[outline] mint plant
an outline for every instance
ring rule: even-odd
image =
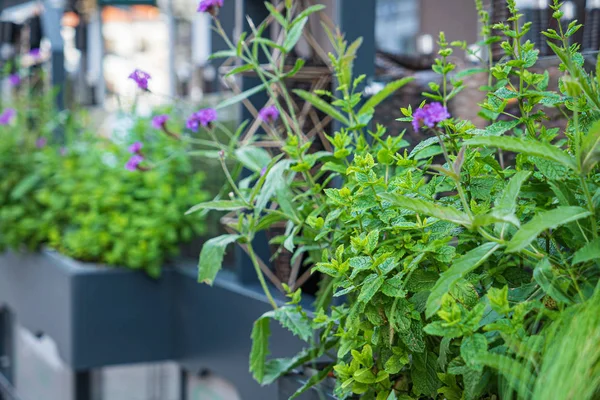
[[[500,43],[506,55],[498,63],[482,53],[470,51],[482,60],[482,68],[459,72],[451,61],[455,50],[468,50],[466,43],[449,41],[440,33],[438,57],[432,69],[441,76],[441,84],[430,83],[427,103],[402,109],[403,118],[424,136],[411,151],[401,135],[370,124],[375,106],[408,81],[395,81],[366,101],[357,89],[365,76],[352,77],[352,64],[360,41],[348,44],[339,32],[328,32],[335,51],[329,56],[339,86],[333,91],[295,93],[343,125],[328,138],[333,150],[311,153],[293,118],[284,120],[287,137],[282,143],[282,153],[272,156],[260,148],[260,140],[222,153],[223,159],[233,156],[255,173],[239,183],[230,178],[231,198],[197,205],[194,210],[214,209],[236,212],[231,234],[210,240],[201,251],[199,280],[213,282],[227,245],[237,241],[248,248],[253,264],[273,308],[254,323],[250,370],[258,381],[266,385],[290,370],[330,355],[332,363],[311,378],[296,396],[334,372],[337,383],[335,394],[338,398],[411,399],[566,398],[594,399],[599,393],[598,354],[579,360],[570,345],[568,331],[573,328],[573,345],[581,349],[597,345],[598,316],[594,314],[599,280],[600,246],[598,225],[600,197],[599,71],[586,72],[579,46],[569,39],[581,26],[575,22],[562,26],[562,4],[555,0],[550,7],[559,29],[544,32],[562,65],[558,88],[549,87],[549,74],[535,69],[539,51],[524,38],[532,24],[524,23],[514,0],[506,1],[511,15],[505,22],[490,27],[489,16],[479,0],[475,2],[481,20],[482,39],[478,46],[491,54],[491,45],[501,40],[490,33],[499,29],[508,39]],[[300,307],[301,292],[284,287],[291,301],[282,306],[275,301],[263,276],[270,271],[253,256],[252,241],[256,233],[281,220],[287,224],[286,234],[280,242],[297,257],[305,253],[314,270],[327,276],[313,313]],[[266,3],[284,33],[284,46],[262,36],[265,25],[252,26],[253,39],[246,43],[245,37],[217,56],[238,57],[242,63],[232,74],[253,71],[264,83],[227,101],[228,105],[264,90],[271,94],[277,116],[287,110],[275,92],[288,95],[284,80],[302,67],[301,62],[290,72],[283,72],[284,61],[273,62],[272,51],[289,52],[313,7],[294,19]],[[471,72],[488,72],[487,94],[480,113],[489,123],[483,130],[450,115],[447,106],[461,92]],[[308,343],[304,351],[292,358],[268,359],[269,320],[274,319]],[[565,131],[547,125],[547,110],[558,108],[567,122]],[[328,307],[331,296],[346,298],[342,306]],[[267,70],[257,62],[260,52],[272,62]],[[564,377],[566,364],[578,371],[576,379]],[[218,31],[218,3],[211,4],[211,11]],[[515,102],[519,113],[507,112],[508,104]]]

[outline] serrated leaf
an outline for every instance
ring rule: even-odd
[[[411,376],[413,380],[413,392],[418,395],[424,394],[433,399],[436,398],[437,391],[441,386],[441,382],[437,375],[437,362],[434,353],[424,352],[413,354],[413,365],[411,369]]]
[[[468,252],[459,258],[455,260],[452,266],[448,270],[443,272],[433,288],[427,300],[426,316],[430,318],[437,312],[441,305],[443,295],[447,293],[456,282],[467,274],[475,269],[484,262],[497,250],[501,247],[498,243],[488,242]]]
[[[266,359],[269,353],[268,345],[270,334],[270,319],[272,316],[272,312],[270,312],[265,314],[260,318],[254,322],[253,328],[251,333],[252,345],[250,355],[250,366],[249,370],[257,382],[263,382],[266,370]]]
[[[471,336],[468,336],[463,339],[460,349],[460,353],[467,365],[476,370],[481,371],[483,366],[476,363],[476,357],[487,354],[488,345],[487,340],[484,335],[476,333]]]
[[[520,124],[518,120],[512,120],[510,121],[499,121],[492,124],[483,129],[474,129],[468,132],[471,134],[481,136],[499,136],[513,129]]]
[[[269,165],[271,161],[271,157],[267,151],[263,148],[254,146],[245,146],[239,148],[235,150],[236,159],[240,161],[245,167],[255,172],[259,172],[263,168]]]
[[[588,243],[583,247],[577,251],[574,255],[572,263],[573,265],[584,262],[590,261],[595,259],[600,261],[600,238],[596,238],[596,239]]]
[[[545,230],[558,228],[557,227],[582,218],[588,217],[590,212],[580,207],[559,207],[555,209],[536,214],[533,218],[518,230],[508,244],[506,250],[508,252],[516,252],[522,250],[528,246]]]
[[[390,202],[395,206],[406,208],[415,212],[447,221],[462,225],[466,227],[471,227],[471,221],[468,216],[468,215],[453,208],[441,206],[437,204],[423,200],[416,199],[389,193],[383,193],[379,195],[382,199]]]
[[[221,268],[223,259],[227,245],[233,243],[239,239],[242,235],[232,234],[228,234],[213,238],[204,243],[200,255],[198,271],[198,281],[212,285],[217,274]]]
[[[502,192],[502,195],[495,204],[495,210],[501,210],[509,214],[513,214],[516,210],[516,202],[521,189],[523,183],[527,180],[531,173],[528,171],[519,171],[512,177]]]
[[[577,172],[577,166],[573,158],[569,154],[550,144],[533,140],[507,136],[500,137],[477,137],[466,141],[465,144],[469,146],[482,146],[499,148],[505,150],[539,157],[555,161]]]
[[[350,124],[349,120],[336,109],[327,102],[314,94],[300,89],[297,89],[293,92],[304,100],[308,102],[316,108],[321,111],[325,113],[335,119],[349,126]]]
[[[281,325],[307,343],[313,334],[310,321],[307,316],[297,309],[290,307],[281,307],[274,311],[273,318],[281,323]]]
[[[333,370],[334,365],[330,364],[322,369],[317,373],[311,376],[289,399],[290,400],[296,399],[296,398],[328,377],[329,373]]]
[[[364,303],[369,302],[382,285],[384,281],[384,277],[379,275],[375,273],[370,275],[365,279],[360,293],[357,300],[359,303],[364,302]]]
[[[190,208],[185,214],[186,215],[205,209],[221,211],[229,211],[242,209],[248,207],[243,201],[239,200],[216,200],[198,204]]]
[[[433,136],[429,138],[422,141],[417,144],[409,154],[409,158],[412,158],[418,153],[422,150],[428,147],[439,143],[439,139],[437,136]]]
[[[396,91],[415,79],[412,77],[406,77],[401,79],[388,83],[384,88],[374,95],[369,98],[360,109],[357,115],[361,115],[374,108],[391,95]]]

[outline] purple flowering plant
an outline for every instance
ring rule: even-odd
[[[150,74],[139,69],[135,69],[129,76],[128,78],[134,81],[138,87],[139,88],[145,91],[148,91],[148,87],[149,81],[151,78]]]

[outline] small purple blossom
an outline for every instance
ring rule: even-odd
[[[165,126],[169,118],[169,116],[165,114],[166,115],[160,115],[153,117],[152,122],[152,124],[153,128],[158,129],[163,129]]]
[[[186,127],[194,132],[197,131],[200,125],[206,127],[216,120],[217,116],[216,110],[212,108],[206,108],[198,111],[190,116],[186,122]]]
[[[138,69],[136,69],[130,74],[128,78],[133,80],[134,81],[135,81],[139,88],[144,90],[148,90],[148,82],[151,77],[147,72],[142,71]]]
[[[40,58],[41,54],[41,50],[38,48],[31,48],[29,52],[29,56],[30,56],[36,60]]]
[[[16,110],[12,108],[6,108],[0,115],[0,125],[7,125],[11,123],[15,117],[16,115]]]
[[[65,156],[67,155],[68,151],[66,147],[61,147],[59,150],[59,154],[64,157]]]
[[[200,12],[205,12],[209,13],[214,16],[216,15],[219,9],[219,8],[223,7],[223,4],[224,0],[201,0],[198,7],[197,11]]]
[[[270,105],[272,106],[265,107],[260,110],[258,117],[261,120],[268,123],[272,123],[278,120],[279,116],[279,112],[276,106],[274,105]]]
[[[422,126],[426,126],[432,128],[438,123],[450,118],[450,115],[447,108],[438,102],[433,103],[424,105],[424,106],[416,110],[413,114],[413,119],[412,124],[415,131],[418,131]]]
[[[47,139],[43,137],[41,137],[37,139],[35,144],[38,149],[40,149],[46,146],[47,142]]]
[[[14,74],[9,75],[8,80],[10,84],[10,85],[14,87],[19,85],[21,83],[21,79],[18,73],[14,73]]]
[[[129,159],[125,165],[125,168],[130,171],[135,171],[139,169],[139,164],[145,160],[142,156],[135,154]]]
[[[135,142],[128,147],[128,151],[132,154],[137,154],[139,155],[141,150],[144,144],[138,141],[139,142]]]
[[[262,177],[266,174],[267,170],[267,167],[266,166],[262,168],[260,172],[260,177]]]

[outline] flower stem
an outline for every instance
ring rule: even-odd
[[[249,255],[264,293],[266,296],[273,309],[279,309],[270,291],[266,281],[262,272],[259,265],[258,261],[251,242],[251,238],[248,238],[248,242],[247,247]]]

